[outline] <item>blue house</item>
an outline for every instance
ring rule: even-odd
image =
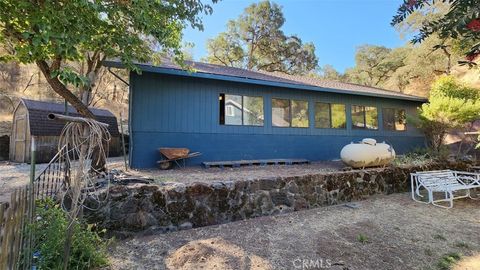
[[[416,109],[427,99],[371,87],[274,73],[258,72],[236,68],[196,62],[187,62],[195,72],[185,70],[165,60],[161,65],[138,64],[143,74],[130,73],[130,163],[133,168],[154,168],[159,157],[158,147],[185,147],[203,154],[199,157],[189,160],[188,165],[198,165],[205,161],[241,160],[283,158],[302,158],[314,161],[337,159],[343,146],[351,142],[369,137],[392,144],[398,153],[403,153],[415,147],[424,145],[424,135],[406,122],[407,116],[416,114]],[[111,67],[122,67],[119,62],[109,61],[104,64]]]

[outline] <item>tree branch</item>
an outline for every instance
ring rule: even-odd
[[[87,117],[94,119],[95,117],[85,104],[84,104],[68,89],[66,87],[58,78],[52,77],[50,68],[45,60],[37,60],[36,64],[44,75],[47,81],[52,87],[55,92],[64,98],[81,114]]]

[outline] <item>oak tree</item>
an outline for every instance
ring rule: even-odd
[[[189,24],[194,28],[202,29],[201,13],[211,14],[212,10],[211,6],[200,1],[178,0],[153,1],[149,0],[59,0],[55,1],[33,0],[0,0],[0,45],[3,53],[0,57],[0,61],[27,63],[33,63],[37,65],[54,91],[76,108],[78,112],[87,117],[93,118],[93,114],[87,108],[91,93],[104,59],[113,58],[120,60],[127,69],[136,70],[135,61],[146,62],[157,60],[158,52],[169,53],[177,61],[182,61],[181,46],[182,30]],[[83,63],[80,69],[73,69],[68,62],[79,62]],[[81,98],[74,94],[73,89],[79,90]]]
[[[465,53],[465,60],[460,63],[472,66],[477,64],[473,61],[480,55],[480,0],[443,0],[439,1],[431,0],[405,0],[398,9],[397,13],[393,18],[392,25],[396,26],[405,22],[409,16],[413,14],[417,11],[434,5],[438,2],[442,2],[449,5],[448,11],[433,19],[422,21],[417,34],[412,40],[413,43],[421,43],[432,35],[436,35],[443,41],[450,39],[460,41],[464,46],[467,45],[468,49]],[[441,42],[438,46],[442,46]]]
[[[246,68],[252,70],[260,70],[272,72],[281,72],[289,74],[306,74],[315,69],[318,64],[318,60],[315,54],[315,46],[311,43],[304,43],[298,36],[292,35],[286,35],[281,29],[285,22],[285,18],[280,6],[270,1],[261,1],[263,2],[253,4],[246,8],[242,14],[235,20],[229,21],[227,25],[227,31],[221,33],[216,37],[208,41],[207,45],[208,55],[205,59],[207,62],[229,66]]]

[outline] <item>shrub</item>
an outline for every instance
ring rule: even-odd
[[[470,123],[478,119],[480,112],[480,89],[469,87],[461,83],[451,76],[443,76],[436,80],[432,87],[428,103],[423,104],[419,110],[419,115],[418,119],[410,119],[413,124],[424,131],[430,147],[435,151],[439,151],[443,144],[448,131],[453,128],[464,128],[466,124]]]
[[[430,148],[417,148],[403,155],[399,155],[394,161],[394,165],[400,166],[403,165],[409,165],[420,166],[434,162],[440,160],[446,160],[449,154],[449,150],[446,146],[442,146],[436,151],[434,151]]]
[[[369,240],[367,236],[363,234],[359,234],[358,236],[357,234],[357,239],[360,243],[365,244],[369,242]]]
[[[438,269],[441,270],[449,270],[461,259],[462,255],[458,253],[450,253],[445,255],[444,255],[437,264]]]
[[[68,221],[67,214],[56,204],[50,198],[49,200],[37,202],[36,215],[36,219],[31,228],[35,237],[37,245],[35,251],[38,255],[37,265],[38,269],[63,269],[64,259],[64,251]],[[68,269],[92,269],[107,265],[108,262],[106,254],[107,241],[104,241],[96,232],[92,231],[92,227],[78,220],[74,224],[70,255],[68,263]]]

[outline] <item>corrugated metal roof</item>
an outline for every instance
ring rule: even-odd
[[[161,64],[156,66],[149,63],[140,63],[136,66],[145,71],[160,73],[173,74],[185,76],[200,77],[225,80],[230,81],[240,81],[248,83],[260,84],[264,84],[282,87],[318,91],[358,95],[381,97],[426,102],[426,98],[378,88],[355,84],[324,80],[306,76],[296,76],[279,73],[273,73],[261,71],[255,71],[238,68],[206,63],[191,61],[185,61],[185,64],[191,67],[195,72],[191,72],[179,66],[168,59],[164,59]],[[124,66],[119,61],[113,60],[103,62],[106,66],[122,68]]]
[[[29,112],[30,133],[34,136],[59,136],[65,124],[59,121],[53,121],[48,119],[48,114],[53,113],[64,114],[65,110],[65,104],[25,99],[21,99]],[[117,122],[116,118],[110,111],[101,109],[89,108],[96,117],[96,120],[105,123],[109,125],[108,130],[112,136],[118,136],[119,134]],[[80,116],[72,106],[68,106],[69,115],[74,116]]]

